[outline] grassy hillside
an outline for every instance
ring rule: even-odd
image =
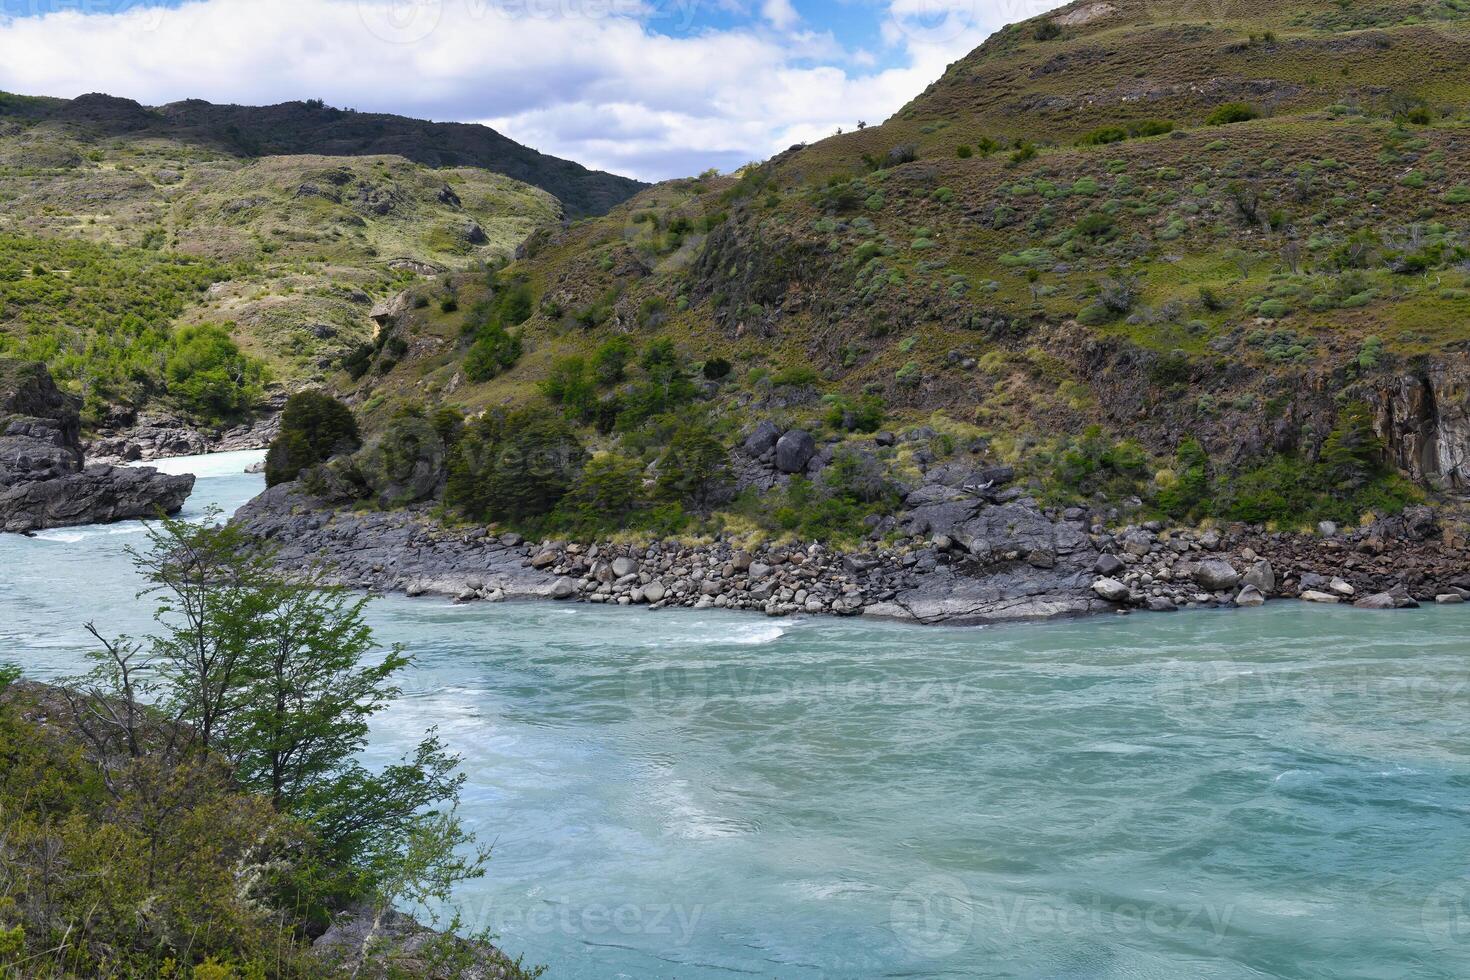
[[[372,336],[371,306],[422,276],[504,258],[534,229],[557,220],[562,207],[549,193],[476,167],[433,169],[395,156],[289,156],[244,160],[198,145],[135,135],[104,138],[53,120],[21,123],[0,121],[0,312],[0,351],[46,360],[64,382],[86,396],[92,420],[99,419],[109,403],[145,404],[167,395],[167,344],[175,327],[209,324],[226,329],[267,376],[287,385],[323,379],[340,355]],[[197,405],[175,405],[198,415]]]
[[[495,282],[528,295],[526,320],[508,325],[522,353],[493,374],[465,370],[495,299],[479,276],[456,285],[452,314],[428,296],[396,328],[395,355],[357,383],[370,410],[413,399],[446,400],[468,411],[561,401],[570,362],[622,337],[637,351],[667,338],[690,368],[730,362],[703,404],[728,434],[765,415],[850,439],[856,405],[892,424],[930,424],[943,450],[971,444],[1021,468],[1055,501],[1168,497],[1200,449],[1212,477],[1180,514],[1338,513],[1406,500],[1402,488],[1356,497],[1312,468],[1369,418],[1390,376],[1465,362],[1470,325],[1470,10],[1459,1],[1397,4],[1247,2],[1176,6],[1122,1],[1081,3],[999,32],[887,122],[794,149],[739,175],[663,183],[602,218],[537,238]],[[627,449],[630,440],[604,418],[603,433],[584,430],[594,447]],[[604,403],[627,391],[625,381],[596,389]],[[1310,506],[1289,492],[1293,484],[1314,487]],[[1253,493],[1268,499],[1265,511],[1238,503]],[[633,447],[646,464],[658,454]]]

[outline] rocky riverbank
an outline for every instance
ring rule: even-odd
[[[258,418],[246,424],[215,430],[201,429],[173,415],[119,413],[108,420],[108,424],[85,448],[87,456],[95,462],[119,465],[183,456],[267,448],[278,433],[285,395],[274,396],[264,407]]]
[[[1049,511],[1022,494],[931,483],[910,496],[912,505],[898,517],[908,537],[841,554],[819,545],[762,545],[746,548],[722,538],[703,544],[524,541],[518,534],[443,525],[427,507],[382,512],[333,509],[292,483],[273,488],[242,508],[235,520],[273,548],[281,565],[297,569],[325,560],[339,584],[372,591],[442,595],[462,602],[533,598],[631,606],[748,610],[775,616],[801,614],[864,615],[932,624],[982,624],[1134,610],[1156,611],[1257,604],[1279,597],[1397,608],[1424,601],[1455,602],[1470,596],[1470,550],[1464,540],[1444,533],[1426,508],[1346,534],[1330,527],[1315,535],[1272,533],[1246,526],[1200,532],[1149,525],[1107,530],[1079,510]]]
[[[0,360],[0,531],[25,533],[48,528],[110,522],[179,511],[195,485],[194,476],[162,474],[153,469],[85,463],[79,436],[79,416],[75,402],[59,391],[43,365]]]

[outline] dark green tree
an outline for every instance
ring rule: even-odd
[[[301,472],[336,455],[355,451],[361,444],[356,420],[348,407],[328,394],[318,391],[304,391],[293,395],[288,399],[283,412],[280,432],[269,449],[266,460],[266,480],[269,487],[296,479]]]

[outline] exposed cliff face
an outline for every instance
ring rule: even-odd
[[[1376,429],[1388,447],[1392,462],[1417,481],[1453,493],[1470,493],[1470,363],[1432,363],[1420,371],[1394,378],[1378,390]]]
[[[0,360],[0,531],[27,532],[46,528],[115,521],[178,512],[193,488],[193,475],[166,475],[149,468],[126,468],[103,465],[85,466],[79,439],[79,416],[76,401],[58,390],[44,365]]]

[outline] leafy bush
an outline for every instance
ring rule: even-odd
[[[587,463],[576,482],[558,507],[559,523],[576,532],[590,537],[622,529],[633,512],[641,506],[643,494],[643,471],[637,461],[615,453],[603,452],[595,455]]]
[[[731,363],[726,359],[719,357],[707,359],[700,371],[707,380],[719,380],[729,376],[732,369]]]
[[[864,395],[855,402],[843,396],[836,396],[831,399],[825,421],[828,426],[839,431],[870,433],[876,432],[883,424],[885,411],[882,399],[876,395]]]
[[[556,359],[551,368],[548,377],[540,383],[541,390],[550,400],[564,406],[569,417],[581,421],[591,420],[597,404],[597,391],[593,373],[588,369],[585,359],[578,354]]]
[[[592,371],[598,383],[602,385],[611,385],[619,383],[624,380],[627,365],[632,361],[635,352],[631,341],[624,337],[619,336],[610,339],[598,347],[592,356]]]
[[[164,375],[169,397],[193,416],[208,423],[236,419],[247,414],[261,398],[265,373],[263,365],[242,353],[225,329],[212,325],[182,327],[170,340],[164,358]]]
[[[273,486],[296,479],[302,471],[339,454],[353,452],[361,445],[356,419],[346,405],[329,395],[318,391],[305,391],[289,396],[283,411],[280,432],[270,446],[265,463],[266,485]]]
[[[1052,19],[1048,18],[1037,23],[1033,31],[1034,38],[1038,41],[1046,41],[1054,39],[1060,36],[1062,32],[1061,25]]]
[[[1253,120],[1259,117],[1257,110],[1249,104],[1241,102],[1232,102],[1222,104],[1214,109],[1205,120],[1207,125],[1218,126]]]
[[[1126,129],[1116,126],[1108,126],[1095,129],[1078,140],[1078,146],[1095,146],[1123,142],[1129,138],[1129,134]]]

